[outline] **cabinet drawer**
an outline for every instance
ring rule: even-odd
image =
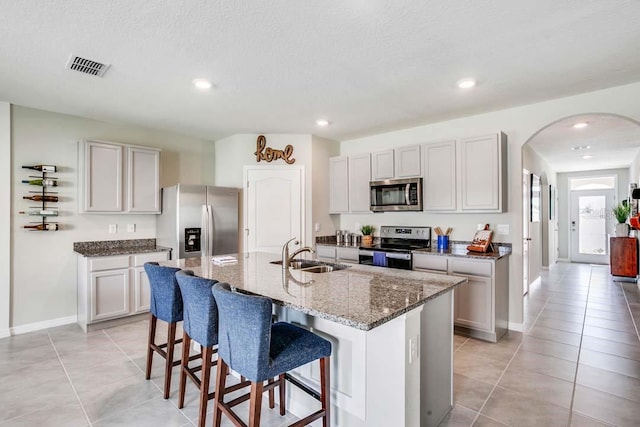
[[[443,256],[437,256],[417,254],[413,254],[413,265],[414,269],[419,270],[429,270],[442,272],[446,272],[448,267],[448,259]]]
[[[316,254],[318,258],[322,258],[326,259],[335,260],[336,256],[336,247],[334,246],[329,246],[317,245],[316,248]]]
[[[336,257],[338,261],[342,261],[358,263],[359,261],[359,248],[346,248],[336,247]]]
[[[107,257],[95,258],[90,259],[89,264],[89,271],[96,271],[127,268],[129,267],[129,256],[125,255],[123,256],[111,256]]]
[[[168,252],[158,252],[156,253],[148,253],[135,255],[134,260],[134,266],[139,267],[137,266],[142,266],[147,262],[158,262],[167,261],[168,257]]]
[[[451,272],[455,274],[467,274],[475,276],[491,277],[492,273],[492,266],[491,262],[478,261],[462,260],[451,260]]]

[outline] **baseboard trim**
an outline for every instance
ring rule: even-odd
[[[9,328],[5,329],[1,329],[0,332],[0,339],[8,337],[11,335],[11,332]]]
[[[71,316],[27,324],[14,327],[10,328],[10,335],[17,335],[41,330],[64,325],[75,323],[77,322],[77,315]]]
[[[524,323],[521,323],[509,322],[508,325],[508,329],[512,331],[519,332],[525,332]]]
[[[570,262],[569,258],[559,258],[558,257],[557,262]]]

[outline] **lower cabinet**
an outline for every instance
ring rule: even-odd
[[[316,244],[316,255],[318,259],[323,261],[334,262],[336,258],[336,245],[324,245]]]
[[[342,247],[338,246],[336,249],[336,260],[341,262],[358,263],[359,261],[359,248],[355,247]]]
[[[334,244],[324,245],[320,244],[316,244],[316,255],[319,260],[330,262],[336,262],[359,263],[359,247],[352,247],[338,246]]]
[[[144,269],[144,262],[159,262],[168,260],[168,252],[149,253],[100,257],[88,257],[78,256],[78,298],[77,302],[78,316],[78,322],[85,332],[91,328],[90,326],[105,321],[122,318],[149,311],[150,303],[150,291],[149,282]]]
[[[508,328],[508,310],[509,288],[508,257],[487,260],[447,256],[413,253],[414,269],[427,272],[453,275],[467,278],[467,283],[459,286],[454,290],[454,325],[457,333],[493,342],[497,342],[506,332]]]

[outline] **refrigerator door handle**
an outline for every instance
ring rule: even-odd
[[[208,205],[202,205],[201,224],[201,256],[209,256],[209,242],[208,235],[209,237],[208,222]]]
[[[208,249],[209,251],[207,255],[212,257],[214,254],[214,232],[213,213],[213,209],[211,205],[207,205],[207,216],[208,238]]]

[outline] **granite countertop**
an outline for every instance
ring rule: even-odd
[[[493,244],[494,250],[497,252],[487,252],[485,253],[468,251],[466,248],[471,242],[454,242],[449,244],[449,249],[445,250],[439,250],[435,247],[413,250],[412,253],[417,254],[424,254],[444,256],[484,259],[499,259],[503,257],[511,255],[511,244]]]
[[[209,261],[201,265],[202,258],[191,258],[162,262],[161,264],[193,270],[196,275],[229,283],[240,291],[270,297],[277,304],[358,329],[366,331],[381,325],[449,291],[467,280],[461,277],[353,264],[348,268],[327,273],[310,273],[294,269],[283,270],[282,266],[269,263],[281,259],[277,254],[256,252],[237,255],[238,263],[219,266]]]
[[[156,246],[156,239],[131,239],[129,240],[95,241],[79,242],[74,242],[74,252],[86,257],[97,257],[121,255],[126,255],[144,253],[170,251],[171,249],[166,247]]]

